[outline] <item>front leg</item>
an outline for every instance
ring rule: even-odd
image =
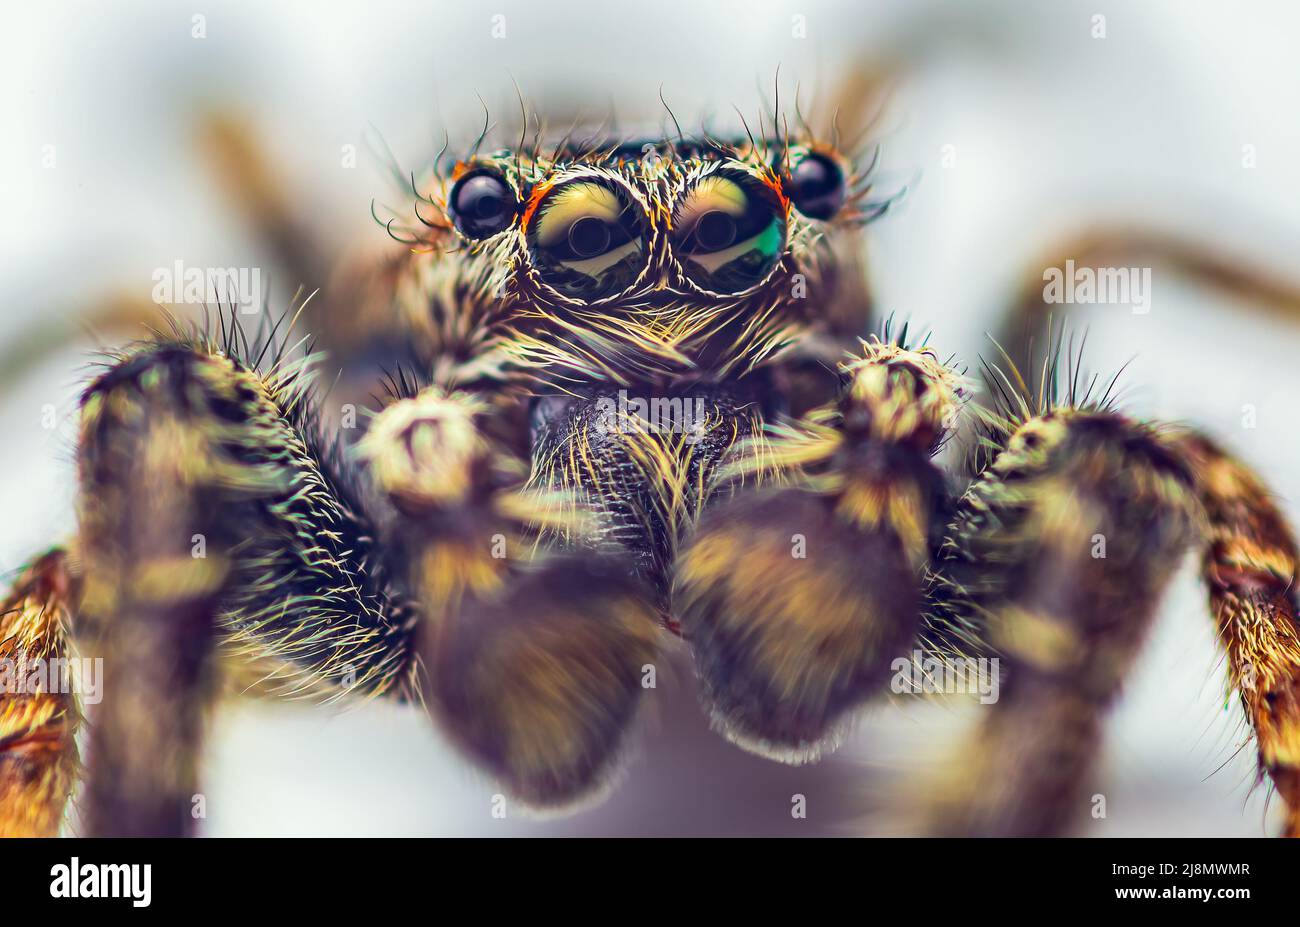
[[[991,421],[987,442],[1000,445],[959,501],[931,578],[935,608],[977,626],[1004,670],[998,697],[984,708],[979,728],[935,772],[923,791],[922,814],[926,832],[950,836],[1050,836],[1065,832],[1087,810],[1107,713],[1138,656],[1164,590],[1194,534],[1194,483],[1185,452],[1167,432],[1104,409],[1061,406]]]
[[[811,758],[837,734],[854,709],[885,683],[894,660],[910,651],[919,629],[921,571],[926,561],[931,515],[942,489],[942,476],[930,458],[960,409],[960,380],[930,353],[874,341],[864,346],[864,355],[844,365],[845,390],[837,406],[819,410],[791,428],[770,429],[769,439],[749,444],[752,454],[733,465],[731,473],[751,476],[794,475],[795,485],[741,491],[709,509],[677,561],[675,601],[716,724],[725,735],[747,749],[797,762]]]
[[[572,533],[581,529],[574,505],[519,490],[525,468],[487,435],[493,414],[486,399],[433,388],[389,406],[378,416],[362,445],[375,486],[391,505],[387,539],[402,561],[406,584],[423,609],[419,649],[424,664],[423,693],[450,738],[514,796],[532,807],[561,805],[589,795],[606,780],[638,702],[646,672],[658,650],[660,627],[648,592],[621,559],[606,554],[538,554],[535,533],[541,527]]]
[[[269,688],[295,692],[405,694],[411,673],[409,611],[391,592],[372,540],[374,534],[337,459],[318,435],[297,364],[275,364],[280,373],[266,374],[204,338],[178,338],[133,346],[86,388],[80,420],[79,593],[70,601],[55,582],[20,582],[7,607],[15,607],[18,635],[47,627],[41,616],[68,611],[83,659],[102,661],[101,700],[91,712],[88,782],[82,809],[87,833],[96,836],[178,836],[192,833],[205,717],[216,691],[218,647],[257,660]],[[74,718],[65,711],[62,727],[26,741],[28,758],[54,760],[55,733],[66,734]],[[43,649],[59,649],[56,638],[35,634]],[[51,718],[60,706],[49,698],[26,703],[46,706]],[[61,783],[55,767],[46,781]]]

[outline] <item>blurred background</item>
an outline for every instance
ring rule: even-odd
[[[267,147],[290,196],[334,247],[384,236],[369,217],[370,199],[393,189],[365,139],[383,138],[405,168],[424,168],[449,132],[455,154],[479,131],[484,106],[509,119],[518,84],[532,109],[603,116],[612,106],[622,125],[663,123],[660,90],[689,133],[707,114],[715,127],[739,127],[733,104],[754,120],[779,71],[784,95],[815,105],[851,70],[897,61],[898,92],[875,134],[884,146],[881,188],[910,187],[901,205],[869,230],[870,261],[880,309],[934,328],[933,344],[974,366],[1023,280],[1041,279],[1043,254],[1070,235],[1099,223],[1123,221],[1176,232],[1286,278],[1300,240],[1299,70],[1293,64],[1300,8],[1283,2],[978,2],[659,1],[654,4],[507,0],[367,4],[54,2],[11,10],[0,46],[0,92],[7,142],[0,146],[0,360],[34,351],[32,332],[57,330],[117,292],[148,299],[156,267],[263,266],[256,244],[202,158],[197,125],[213,107],[238,115]],[[749,757],[711,735],[696,709],[689,672],[681,667],[653,691],[620,784],[605,803],[565,818],[492,817],[493,786],[457,759],[418,710],[374,703],[345,709],[235,701],[217,711],[204,767],[208,835],[657,834],[898,833],[896,790],[947,754],[974,714],[956,703],[881,702],[840,752],[820,765],[790,769]],[[1107,817],[1081,822],[1081,835],[1263,835],[1277,828],[1235,700],[1228,700],[1203,593],[1188,568],[1173,587],[1143,659],[1114,715],[1093,791],[1107,796]],[[1121,381],[1125,409],[1146,416],[1197,422],[1263,472],[1294,523],[1300,521],[1300,438],[1295,411],[1300,329],[1244,300],[1195,286],[1155,267],[1149,314],[1111,305],[1081,307],[1071,320],[1089,331],[1087,366],[1108,374],[1132,359]],[[72,533],[74,409],[93,340],[80,337],[4,382],[0,405],[0,572]],[[272,274],[272,305],[282,307],[297,284]],[[791,818],[793,795],[807,796],[807,819]]]

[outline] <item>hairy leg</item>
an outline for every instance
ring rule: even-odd
[[[278,376],[264,377],[231,353],[196,339],[138,346],[91,384],[82,399],[79,516],[84,585],[75,625],[86,656],[103,658],[103,700],[93,718],[85,819],[90,833],[100,835],[178,835],[190,832],[204,716],[214,689],[214,652],[219,642],[293,669],[292,686],[331,684],[370,692],[399,688],[408,666],[404,613],[388,596],[380,568],[367,551],[369,531],[340,488],[338,476],[310,434],[307,398],[288,364]]]
[[[1287,807],[1284,836],[1300,837],[1300,630],[1297,626],[1297,549],[1294,536],[1264,485],[1249,469],[1203,437],[1191,434],[1182,441],[1197,474],[1198,493],[1209,523],[1202,569],[1220,639],[1228,654],[1231,684],[1236,687],[1257,741],[1260,776],[1269,775]]]
[[[1190,433],[1138,424],[1113,413],[1064,408],[1006,427],[1005,446],[961,500],[928,590],[936,611],[950,622],[978,626],[1006,671],[999,701],[990,708],[978,733],[936,784],[929,809],[931,829],[945,834],[1059,834],[1087,808],[1086,784],[1100,740],[1105,713],[1139,652],[1167,580],[1187,546],[1209,531],[1203,568],[1231,671],[1259,743],[1261,772],[1268,772],[1289,804],[1288,832],[1295,829],[1300,652],[1294,616],[1295,543],[1259,480],[1205,439]]]
[[[236,538],[219,485],[235,478],[235,465],[222,459],[208,421],[197,419],[191,401],[195,380],[189,354],[153,354],[129,360],[91,385],[82,401],[79,516],[86,580],[77,619],[79,633],[92,656],[104,660],[104,696],[91,731],[92,768],[86,796],[88,830],[95,835],[180,835],[188,832],[190,799],[197,792],[196,755],[207,696],[217,607],[230,575],[229,551]],[[195,543],[211,549],[200,558],[190,554]]]
[[[78,768],[76,737],[80,716],[66,661],[70,655],[67,644],[69,608],[73,582],[67,570],[67,554],[57,549],[38,558],[21,573],[7,598],[0,602],[0,751],[0,837],[54,837],[59,831]]]
[[[793,485],[740,489],[712,504],[677,560],[675,601],[715,722],[725,735],[749,749],[798,762],[815,754],[869,695],[879,690],[896,658],[905,657],[918,629],[920,576],[927,554],[931,514],[942,491],[941,478],[930,458],[956,413],[960,398],[956,378],[930,354],[873,341],[860,359],[845,365],[846,388],[838,407],[824,409],[754,445],[733,471],[748,478],[791,480]]]

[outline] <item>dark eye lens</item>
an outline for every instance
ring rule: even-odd
[[[811,152],[794,166],[787,184],[787,192],[795,207],[804,215],[812,219],[828,220],[836,214],[844,203],[846,195],[845,177],[842,169],[833,159],[817,152]]]
[[[734,243],[737,232],[736,218],[717,209],[700,216],[695,229],[695,237],[697,244],[707,252],[714,252],[724,249]]]
[[[612,237],[611,226],[604,220],[588,215],[578,220],[570,226],[567,237],[571,250],[581,259],[596,257],[608,250]]]
[[[486,238],[503,231],[511,225],[517,212],[517,203],[514,193],[502,178],[494,174],[485,172],[463,176],[453,188],[449,200],[454,221],[458,230],[469,238],[478,239]]]
[[[673,249],[687,277],[702,289],[718,293],[738,293],[758,284],[773,270],[784,248],[786,227],[784,208],[774,192],[760,180],[741,173],[728,171],[707,175],[696,183],[676,209],[673,222]]]
[[[527,230],[530,259],[546,284],[565,295],[586,300],[602,299],[625,290],[641,272],[645,265],[644,224],[643,213],[620,186],[598,180],[576,180],[558,185],[543,198]]]

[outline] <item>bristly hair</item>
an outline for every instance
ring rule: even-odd
[[[975,408],[975,439],[967,449],[966,469],[970,482],[954,504],[927,573],[925,631],[921,637],[926,646],[949,655],[970,655],[982,647],[978,602],[991,593],[985,588],[995,571],[973,570],[969,547],[988,534],[991,522],[1003,523],[1025,501],[994,466],[996,460],[1010,461],[1017,471],[1041,464],[1041,430],[1031,445],[1023,434],[1019,450],[1012,440],[1030,421],[1060,413],[1083,415],[1112,412],[1116,403],[1115,387],[1124,367],[1112,375],[1101,390],[1102,376],[1083,372],[1086,333],[1078,339],[1048,322],[1048,351],[1027,378],[1007,352],[995,341],[1003,362],[997,365],[981,357],[981,369],[987,389],[982,404]],[[1054,429],[1064,431],[1064,420],[1051,423]],[[1146,427],[1146,433],[1155,434],[1155,428]]]
[[[1029,371],[1029,380],[1001,344],[993,341],[1002,361],[993,363],[984,357],[980,358],[981,373],[986,387],[983,404],[977,407],[974,440],[968,449],[966,467],[968,473],[974,475],[983,471],[1019,427],[1032,418],[1046,415],[1059,408],[1071,408],[1086,411],[1112,411],[1120,398],[1114,389],[1131,359],[1110,376],[1101,390],[1102,375],[1085,371],[1083,360],[1087,339],[1086,329],[1076,342],[1075,332],[1067,333],[1063,322],[1058,330],[1049,319],[1047,335],[1048,348],[1039,364]],[[1028,349],[1030,361],[1034,363],[1033,341]]]
[[[414,399],[430,385],[427,377],[422,376],[418,368],[411,364],[397,363],[393,369],[382,367],[382,396],[371,395],[376,412],[390,404],[406,399]]]
[[[293,329],[309,300],[297,299],[273,321],[265,318],[250,336],[234,306],[220,306],[202,319],[183,323],[167,311],[152,340],[136,342],[105,358],[112,367],[90,387],[99,391],[128,375],[138,375],[165,357],[174,369],[202,372],[198,383],[223,383],[220,396],[204,385],[206,406],[194,413],[193,424],[220,444],[233,470],[261,481],[257,495],[230,507],[245,521],[236,553],[242,576],[224,605],[222,649],[242,666],[255,666],[262,676],[255,684],[283,695],[333,699],[348,693],[411,695],[410,674],[401,640],[411,633],[414,611],[391,584],[391,569],[382,555],[358,468],[341,435],[323,429],[319,409],[323,396],[313,378],[318,359],[308,338],[294,338]],[[88,392],[83,415],[95,415],[97,395]]]

